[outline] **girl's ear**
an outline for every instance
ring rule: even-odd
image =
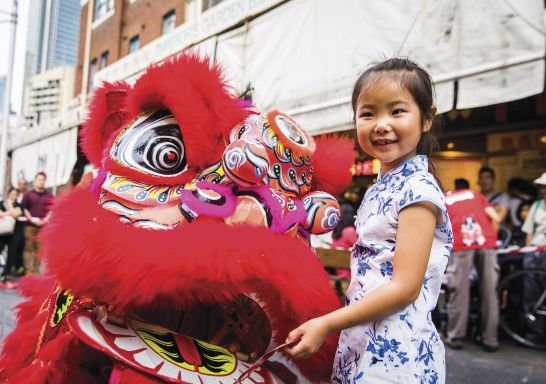
[[[432,123],[437,112],[437,108],[435,106],[431,106],[430,110],[425,119],[423,125],[423,133],[425,132],[429,132],[432,126]]]

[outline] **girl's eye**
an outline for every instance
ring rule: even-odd
[[[372,113],[370,112],[362,112],[360,115],[360,117],[365,118],[372,117]]]
[[[393,115],[397,115],[402,113],[405,111],[402,109],[396,109],[393,111]]]

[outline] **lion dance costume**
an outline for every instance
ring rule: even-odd
[[[0,362],[0,383],[233,383],[252,365],[238,354],[259,356],[283,343],[289,331],[310,318],[335,310],[338,301],[322,267],[308,245],[309,234],[330,232],[339,220],[339,205],[329,193],[338,193],[347,185],[353,156],[352,145],[348,140],[330,139],[315,142],[290,117],[275,111],[262,115],[230,94],[217,66],[187,53],[160,65],[153,65],[131,86],[121,81],[96,88],[80,143],[90,162],[99,169],[97,177],[85,176],[79,186],[57,198],[49,221],[41,232],[42,254],[47,266],[46,275],[22,280],[22,293],[29,299],[19,306],[17,327],[5,341]],[[328,382],[337,338],[331,336],[311,359],[293,361],[280,349],[265,363],[243,379],[242,384]]]

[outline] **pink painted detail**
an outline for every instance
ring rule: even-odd
[[[203,181],[196,182],[197,189],[193,190],[186,189],[181,191],[180,200],[183,203],[193,211],[199,215],[203,215],[211,217],[217,217],[224,218],[232,214],[236,207],[236,197],[233,193],[230,187]],[[207,190],[212,191],[212,193],[207,193]],[[216,194],[216,198],[212,197]]]
[[[109,378],[108,384],[121,384],[121,375],[123,370],[124,369],[120,368],[119,364],[114,364],[112,371]]]
[[[94,178],[93,182],[89,188],[91,192],[94,195],[98,198],[100,194],[101,190],[101,187],[106,179],[107,175],[107,173],[105,169],[104,168],[100,168],[98,172],[98,176]]]
[[[245,194],[245,192],[250,192],[258,195],[266,210],[270,213],[272,220],[270,227],[271,230],[276,233],[283,233],[290,229],[295,224],[304,223],[306,216],[306,212],[301,201],[295,199],[289,198],[281,191],[271,189],[266,186],[255,186],[244,190],[240,190],[238,194]],[[288,204],[293,204],[294,206],[292,210],[288,210]]]

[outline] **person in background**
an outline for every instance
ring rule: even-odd
[[[27,180],[23,177],[22,177],[18,179],[18,185],[17,189],[19,190],[18,200],[17,200],[20,205],[24,196],[27,192],[28,188],[28,184]]]
[[[538,198],[532,205],[529,211],[526,219],[522,227],[523,232],[527,233],[526,240],[526,245],[541,246],[546,246],[546,171],[538,179],[534,180],[534,184],[538,186],[539,190]]]
[[[38,172],[34,179],[33,189],[26,193],[22,201],[22,206],[24,214],[28,221],[25,225],[24,232],[25,243],[23,257],[25,272],[28,274],[38,274],[40,271],[40,261],[37,254],[38,250],[38,242],[36,238],[40,227],[44,224],[47,215],[49,211],[49,205],[53,196],[46,190],[45,186],[47,175],[43,172]]]
[[[511,226],[511,235],[510,244],[515,245],[524,246],[526,234],[521,229],[523,222],[520,217],[521,207],[527,205],[530,201],[531,203],[535,200],[537,193],[536,188],[525,180],[518,177],[514,177],[508,181],[508,192],[510,199],[509,213],[508,216]]]
[[[495,173],[493,169],[489,167],[482,167],[479,171],[478,183],[480,187],[480,191],[488,200],[497,212],[502,224],[504,223],[508,215],[510,206],[510,199],[508,194],[494,190],[495,178]]]
[[[8,247],[7,258],[5,267],[2,273],[1,279],[4,280],[11,274],[21,274],[23,270],[22,254],[24,243],[23,227],[24,223],[20,221],[16,221],[15,224],[13,233],[11,235],[3,236],[0,245],[2,249],[7,242]],[[10,216],[17,220],[23,213],[20,205],[17,201],[19,193],[19,190],[11,187],[8,193],[8,198],[0,203],[0,216]]]
[[[496,351],[498,347],[497,329],[499,320],[498,301],[496,289],[499,276],[499,267],[497,261],[497,231],[500,221],[500,217],[496,211],[482,194],[470,190],[468,180],[459,178],[455,182],[455,191],[448,193],[446,199],[448,214],[452,223],[454,235],[454,242],[453,251],[446,271],[447,283],[449,292],[447,334],[446,344],[453,349],[462,349],[462,340],[466,335],[469,310],[470,286],[469,274],[475,257],[477,258],[481,299],[483,349],[490,352]]]
[[[526,245],[527,235],[522,229],[523,224],[528,216],[530,209],[534,202],[533,200],[523,200],[519,205],[516,212],[516,217],[519,223],[522,223],[518,226],[513,226],[512,230],[512,234],[510,242],[511,245],[519,247],[523,247]]]
[[[526,233],[526,245],[531,246],[546,246],[546,171],[538,179],[534,180],[534,184],[538,187],[539,191],[538,198],[532,205],[521,229]],[[525,305],[530,306],[537,302],[538,299],[544,291],[546,287],[546,281],[536,276],[524,280],[524,296],[526,300]],[[535,321],[528,323],[526,338],[542,342],[546,341],[546,322],[543,316],[537,316]],[[529,268],[546,270],[546,251],[525,253],[523,261],[523,268]]]

